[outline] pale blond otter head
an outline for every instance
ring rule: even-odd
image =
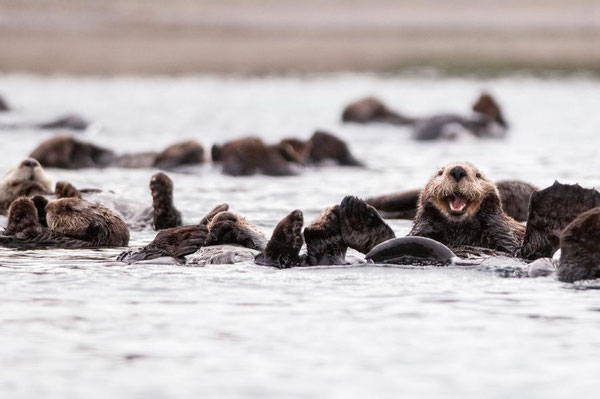
[[[29,196],[39,194],[49,194],[52,192],[51,181],[38,161],[32,158],[27,158],[17,166],[7,171],[0,183],[0,213],[6,212],[12,201],[21,196]]]
[[[427,204],[433,205],[439,212],[450,220],[463,220],[472,217],[478,212],[483,201],[490,193],[499,196],[496,186],[490,181],[473,165],[469,163],[452,163],[439,169],[434,176],[430,179],[425,188],[421,193],[419,199],[419,208],[423,208]]]

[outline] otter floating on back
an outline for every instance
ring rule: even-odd
[[[52,193],[51,181],[38,161],[32,157],[24,160],[16,167],[7,171],[0,183],[0,214],[5,214],[13,201],[19,197],[24,196],[30,196],[38,194],[44,195]]]

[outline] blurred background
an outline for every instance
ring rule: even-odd
[[[490,72],[520,69],[533,70],[600,70],[600,2],[595,0],[494,1],[490,0],[406,0],[402,1],[382,0],[205,0],[201,1],[183,0],[40,0],[33,2],[18,0],[1,0],[0,8],[0,72],[66,73],[73,74],[183,74],[212,72],[262,74],[267,73],[353,71],[395,72],[425,65],[452,72]]]

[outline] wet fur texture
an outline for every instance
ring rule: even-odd
[[[175,227],[181,225],[182,220],[180,212],[175,207],[173,203],[173,184],[171,179],[165,174],[161,172],[154,175],[152,177],[149,184],[153,200],[152,206],[153,208],[153,229],[158,230]]]
[[[504,180],[496,182],[496,186],[499,192],[503,208],[505,213],[517,221],[524,222],[527,220],[528,213],[531,196],[538,188],[528,183],[517,180]]]
[[[585,189],[577,184],[571,185],[555,182],[552,186],[533,193],[531,197],[526,232],[520,252],[520,256],[531,260],[543,257],[551,257],[559,247],[562,231],[580,214],[593,208],[600,206],[600,192],[594,189]]]
[[[163,230],[158,233],[152,242],[142,248],[125,251],[118,256],[117,260],[129,263],[166,257],[172,257],[182,262],[185,256],[193,253],[204,246],[208,232],[206,225],[193,225],[191,226],[183,226]]]
[[[87,242],[91,246],[126,246],[129,241],[129,231],[124,221],[112,211],[104,207],[76,198],[64,198],[50,201],[46,207],[46,218],[49,229],[56,234]]]
[[[419,197],[419,208],[410,235],[431,238],[451,247],[468,245],[493,249],[515,254],[519,247],[524,233],[524,227],[504,213],[497,188],[476,168],[472,165],[467,163],[449,164],[442,168],[432,177]],[[457,216],[450,214],[446,198],[457,193],[465,197],[470,202],[462,215]],[[464,168],[466,175],[458,182],[451,176],[451,172],[456,166]]]
[[[372,248],[381,243],[390,239],[395,238],[395,234],[379,214],[376,209],[356,197],[350,196],[346,196],[342,201],[340,205],[341,232],[344,243],[348,246],[366,255]]]
[[[346,142],[332,134],[324,131],[318,131],[313,134],[309,141],[309,145],[310,149],[309,158],[310,163],[317,164],[321,163],[325,161],[331,160],[342,166],[363,166],[365,165],[353,156]]]
[[[5,214],[13,201],[21,196],[30,196],[38,194],[49,194],[52,192],[51,181],[38,161],[29,157],[23,161],[16,167],[6,172],[0,184],[0,214]]]
[[[235,176],[245,176],[260,173],[268,175],[279,176],[295,175],[297,172],[286,158],[286,150],[282,151],[282,147],[276,146],[268,146],[260,139],[256,137],[248,137],[232,141],[227,143],[222,146],[214,145],[211,151],[213,161],[222,163],[222,170],[224,174]]]
[[[404,125],[413,123],[415,119],[401,115],[387,107],[382,101],[374,97],[366,97],[353,102],[344,108],[342,115],[342,122],[369,123],[388,123],[396,125]]]
[[[336,205],[323,211],[315,221],[309,226],[304,229],[304,238],[307,248],[307,263],[310,265],[323,265],[344,264],[347,246],[343,239],[341,232],[340,206]]]
[[[561,235],[560,242],[561,254],[557,271],[557,276],[560,281],[571,282],[587,279],[595,279],[600,278],[600,208],[594,208],[581,214],[570,223]]]
[[[64,198],[70,198],[68,197],[77,198],[81,198],[81,193],[71,184],[67,182],[63,181],[56,182],[54,194],[57,199]]]
[[[275,228],[271,237],[266,246],[265,250],[256,257],[256,263],[264,265],[274,266],[280,268],[286,268],[299,265],[304,261],[300,256],[300,251],[304,243],[302,232],[303,222],[303,213],[299,210],[294,210],[279,222]]]
[[[208,226],[209,234],[206,241],[206,245],[235,244],[260,251],[265,249],[267,241],[263,233],[257,229],[241,216],[229,211],[224,211],[217,214],[213,217]]]

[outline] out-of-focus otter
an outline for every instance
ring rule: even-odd
[[[526,228],[504,213],[499,193],[495,185],[491,182],[473,165],[466,163],[454,163],[442,168],[432,177],[419,197],[419,206],[410,236],[421,236],[434,239],[450,247],[469,246],[481,247],[516,254],[524,234]]]
[[[293,161],[293,152],[290,146],[282,145],[267,145],[260,139],[256,137],[248,137],[235,140],[227,143],[221,146],[215,144],[212,148],[211,153],[213,162],[221,162],[223,173],[234,176],[246,176],[258,173],[275,176],[286,176],[299,174],[300,170],[299,165]]]
[[[61,135],[46,140],[33,151],[30,156],[37,159],[43,166],[67,169],[73,169],[99,167],[99,168],[111,166],[136,168],[153,167],[166,169],[184,165],[200,163],[204,161],[204,150],[201,145],[193,141],[187,141],[170,146],[160,153],[151,152],[136,154],[126,154],[118,156],[112,151],[94,144],[81,141],[69,135]]]
[[[600,206],[600,192],[594,189],[586,189],[577,184],[571,185],[555,182],[552,186],[533,193],[531,197],[525,235],[520,253],[523,258],[534,259],[545,257],[551,257],[559,247],[561,234],[568,224],[584,212],[593,208]]]
[[[1,95],[0,98],[0,112],[3,112],[10,111],[10,107],[3,97]]]
[[[397,112],[390,109],[380,100],[374,97],[366,97],[353,102],[346,107],[342,114],[342,122],[369,123],[373,122],[386,123],[397,125],[406,125],[414,123],[415,119],[402,115]]]
[[[595,279],[600,278],[600,208],[597,207],[587,211],[576,217],[566,228],[561,235],[560,240],[560,257],[557,270],[557,276],[560,281],[571,282],[587,279]]]
[[[15,200],[9,207],[8,224],[4,234],[0,239],[0,243],[8,246],[25,247],[50,246],[72,248],[117,246],[126,246],[129,241],[129,231],[125,222],[109,209],[103,207],[78,198],[65,198],[49,201],[42,209],[45,199],[37,196],[33,199],[22,197]],[[44,221],[47,227],[42,226]]]
[[[83,117],[77,114],[66,114],[51,120],[37,124],[34,126],[41,129],[55,130],[53,129],[65,129],[78,131],[87,129],[90,124],[90,122]]]
[[[0,214],[5,214],[13,201],[19,197],[24,196],[30,196],[38,194],[49,194],[52,192],[51,181],[38,161],[32,157],[24,160],[16,167],[7,171],[0,183]]]
[[[531,184],[517,180],[505,180],[495,183],[502,201],[502,206],[505,213],[517,221],[522,222],[527,221],[528,208],[531,194],[538,189]],[[414,219],[418,205],[418,200],[421,190],[415,189],[370,198],[365,201],[376,208],[384,218],[395,219]]]
[[[332,134],[318,129],[307,142],[294,138],[288,138],[281,140],[280,145],[289,145],[296,155],[293,159],[304,165],[317,165],[329,162],[333,162],[342,166],[365,166],[362,162],[356,159],[350,150],[346,142]]]
[[[474,115],[442,114],[418,119],[414,126],[414,132],[413,137],[418,140],[455,139],[463,135],[468,135],[480,138],[501,138],[505,136],[508,126],[502,114],[500,107],[490,94],[484,93],[480,95],[472,108]]]

